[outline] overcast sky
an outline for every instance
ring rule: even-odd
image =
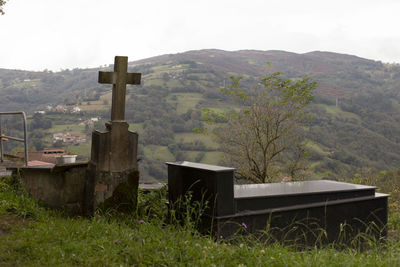
[[[400,63],[400,1],[396,0],[301,0],[144,0],[140,1],[128,0],[9,0],[4,7],[5,15],[0,17],[0,68],[31,70],[54,70],[93,67],[112,63],[115,55],[129,56],[129,61],[165,54],[212,48],[232,51],[244,49],[271,50],[282,50],[299,53],[303,53],[318,50],[349,54],[390,63]]]

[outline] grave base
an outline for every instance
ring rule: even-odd
[[[86,178],[87,163],[72,163],[66,164],[52,166],[22,167],[9,168],[15,173],[20,173],[22,183],[30,195],[44,205],[44,206],[65,211],[68,215],[82,215],[84,208],[84,194]]]
[[[135,209],[137,202],[137,196],[139,181],[139,172],[135,169],[130,169],[118,172],[109,172],[99,171],[94,164],[89,163],[85,188],[85,215],[89,216],[93,215],[95,209],[98,207],[106,209],[116,209],[120,211],[130,211]]]
[[[211,228],[216,239],[223,238],[228,239],[237,233],[244,234],[253,234],[259,238],[273,242],[277,241],[308,245],[312,246],[322,244],[339,242],[349,244],[361,233],[366,233],[377,240],[384,239],[387,235],[387,195],[377,193],[373,196],[361,197],[348,199],[297,205],[262,210],[244,211],[229,216],[209,217],[205,217],[202,225],[200,231],[204,233],[209,233]]]
[[[180,162],[167,163],[168,169],[169,200],[172,204],[182,198],[187,192],[192,191],[192,201],[202,202],[208,200],[208,208],[199,229],[201,232],[211,234],[217,238],[231,238],[235,233],[247,234],[251,233],[272,241],[286,241],[311,245],[338,242],[350,243],[361,234],[366,233],[379,240],[387,236],[388,207],[388,195],[375,193],[376,187],[322,180],[318,181],[241,185],[233,185],[234,169],[184,161]]]

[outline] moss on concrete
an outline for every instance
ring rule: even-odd
[[[113,192],[112,196],[99,205],[100,210],[108,210],[113,209],[120,212],[129,213],[136,211],[137,207],[138,188],[139,180],[139,171],[135,170],[128,173],[128,178],[127,182],[120,183]]]

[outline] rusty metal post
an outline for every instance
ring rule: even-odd
[[[25,164],[27,168],[28,166],[28,147],[27,130],[27,122],[25,112],[22,112],[23,119],[24,123],[24,137],[25,159]]]
[[[24,139],[4,135],[3,137],[7,138],[7,139],[16,141],[20,142],[24,142],[25,156],[25,165],[28,166],[28,160],[29,162],[28,155],[28,151],[27,122],[25,112],[21,111],[15,111],[11,112],[0,112],[0,135],[1,133],[1,115],[22,115],[23,119],[24,135]],[[3,153],[2,138],[0,138],[1,162],[3,162]]]

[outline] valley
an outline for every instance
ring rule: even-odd
[[[139,151],[141,175],[145,181],[166,181],[165,161],[187,160],[212,164],[223,164],[223,156],[212,136],[212,129],[219,125],[207,125],[203,117],[205,108],[222,112],[231,109],[240,109],[240,105],[222,94],[219,90],[230,83],[230,75],[243,76],[241,85],[243,89],[256,86],[258,79],[266,73],[280,71],[284,77],[294,79],[309,77],[320,84],[314,93],[315,99],[309,107],[310,119],[304,122],[304,131],[308,142],[309,178],[314,179],[318,178],[341,179],[357,174],[398,168],[400,161],[400,66],[396,64],[386,64],[353,56],[324,52],[297,54],[280,51],[255,51],[249,50],[230,52],[219,50],[200,50],[151,58],[129,63],[129,72],[142,72],[142,85],[127,87],[126,116],[130,129],[139,133]],[[106,71],[112,69],[111,65],[103,68],[66,70],[59,72],[32,72],[0,69],[0,111],[23,110],[28,113],[30,146],[32,150],[59,145],[78,155],[81,161],[90,159],[90,134],[93,129],[102,129],[109,118],[111,102],[110,86],[97,84],[98,70]],[[54,133],[79,136],[80,142],[53,142]],[[4,118],[3,128],[18,135],[18,125]],[[12,153],[19,149],[10,142],[6,147],[6,153]],[[199,134],[192,130],[206,128],[209,134]],[[70,112],[75,106],[80,112]],[[66,109],[55,110],[58,105]],[[84,124],[94,118],[99,120]],[[44,114],[34,113],[43,110]]]

